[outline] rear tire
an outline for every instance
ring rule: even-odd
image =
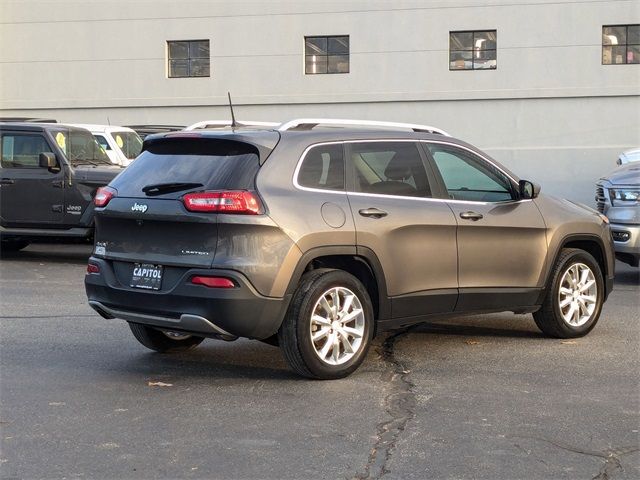
[[[594,257],[587,252],[579,249],[563,249],[556,262],[542,307],[533,316],[536,324],[543,333],[549,336],[557,338],[572,338],[584,336],[594,328],[601,312],[605,291],[603,277],[600,267]]]
[[[294,371],[304,377],[316,379],[335,379],[348,376],[358,368],[366,356],[373,334],[374,320],[372,304],[367,291],[360,281],[349,273],[339,270],[322,269],[310,272],[303,275],[282,325],[278,333],[279,344],[287,362]]]
[[[197,347],[205,338],[191,335],[168,334],[160,330],[144,325],[133,323],[128,324],[134,336],[141,344],[150,349],[162,353],[179,352],[188,350]]]

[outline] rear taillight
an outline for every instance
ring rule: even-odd
[[[203,285],[212,288],[234,288],[235,286],[234,282],[228,278],[220,277],[199,276],[195,276],[191,278],[191,283],[198,285]]]
[[[94,197],[94,205],[97,207],[103,207],[107,205],[112,198],[116,196],[117,192],[115,189],[107,186],[98,188]]]
[[[186,194],[182,198],[186,209],[193,212],[210,212],[223,213],[250,214],[254,215],[262,213],[262,208],[257,195],[249,191],[218,191],[214,192],[203,192]]]
[[[96,274],[100,273],[100,269],[98,265],[89,263],[87,266],[87,274]]]

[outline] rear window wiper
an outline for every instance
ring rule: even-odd
[[[142,190],[146,195],[150,196],[181,191],[199,187],[203,187],[204,185],[200,183],[178,182],[172,182],[168,183],[164,183],[154,184],[148,185],[143,187]]]

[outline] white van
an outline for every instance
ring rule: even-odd
[[[70,125],[86,129],[92,133],[100,145],[105,151],[112,163],[123,166],[129,165],[139,154],[142,148],[142,140],[138,134],[133,130],[126,127],[105,125],[87,124],[68,124]]]

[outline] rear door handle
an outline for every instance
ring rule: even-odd
[[[0,184],[4,185],[8,185],[16,183],[15,182],[15,180],[7,178],[3,178],[1,179],[0,180]]]
[[[374,207],[370,208],[364,209],[359,210],[359,214],[362,216],[376,218],[380,218],[388,215],[388,213],[384,211]]]
[[[482,219],[484,215],[471,211],[466,211],[468,212],[463,212],[459,214],[460,218],[468,220],[476,221]]]

